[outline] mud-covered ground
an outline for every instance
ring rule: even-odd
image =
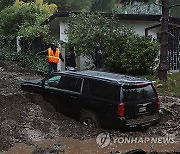
[[[106,153],[123,153],[129,150],[141,148],[148,152],[159,152],[180,153],[180,99],[166,96],[161,96],[162,118],[160,123],[143,131],[122,132],[113,130],[95,129],[90,128],[81,124],[76,120],[63,115],[63,114],[57,112],[52,105],[44,101],[41,96],[37,94],[27,93],[20,90],[20,85],[23,81],[33,79],[41,78],[43,76],[37,75],[33,72],[23,68],[15,62],[7,61],[0,61],[0,154],[3,153],[11,154],[16,153],[22,154],[27,153],[41,154],[46,153]],[[122,138],[135,138],[139,139],[150,138],[160,138],[160,143],[151,143],[148,139],[147,143],[143,142],[133,143],[122,143]],[[97,137],[100,133],[109,134],[112,143],[103,148],[102,145],[98,145],[96,142]],[[166,137],[172,139],[170,143],[165,143],[161,140]],[[114,140],[118,138],[120,140]]]

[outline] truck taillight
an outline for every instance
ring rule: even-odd
[[[157,101],[157,108],[159,111],[160,107],[160,98],[158,96]]]
[[[124,103],[120,103],[119,105],[118,103],[118,116],[120,117],[124,117]]]

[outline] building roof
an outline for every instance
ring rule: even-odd
[[[160,22],[162,16],[160,15],[144,14],[115,14],[119,20],[129,20],[144,21],[158,21]],[[47,24],[53,20],[58,17],[69,17],[71,13],[79,14],[81,12],[59,12],[55,13],[42,23],[42,25],[45,24]],[[170,23],[180,25],[180,18],[170,17],[169,20]],[[111,13],[100,13],[103,15],[108,17],[109,16],[114,15]]]

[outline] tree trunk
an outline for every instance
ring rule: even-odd
[[[160,62],[158,76],[160,80],[167,81],[167,72],[169,68],[168,63],[168,28],[169,12],[169,0],[162,0],[162,20],[161,24],[162,22],[161,33],[161,40],[160,57]]]

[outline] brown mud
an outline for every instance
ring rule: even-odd
[[[42,76],[38,75],[32,71],[25,69],[15,62],[9,61],[0,61],[0,153],[13,154],[45,154],[54,153],[52,154],[65,153],[71,154],[79,153],[86,154],[99,153],[97,154],[106,153],[124,153],[131,150],[140,148],[148,152],[179,153],[180,149],[180,99],[166,96],[161,96],[161,105],[163,108],[161,121],[157,125],[153,126],[146,130],[142,131],[138,131],[122,132],[113,130],[95,129],[90,128],[81,124],[76,120],[63,115],[63,114],[57,112],[53,106],[45,101],[43,99],[39,94],[27,93],[20,90],[20,84],[26,80],[42,78]],[[110,143],[103,147],[101,143],[97,144],[96,140],[98,135],[102,133],[110,135]],[[132,143],[126,142],[122,143],[124,138],[128,139],[133,138],[138,140],[138,143]],[[167,138],[173,139],[171,143],[165,143],[162,139]],[[148,139],[157,138],[161,141],[153,142],[153,143]]]

